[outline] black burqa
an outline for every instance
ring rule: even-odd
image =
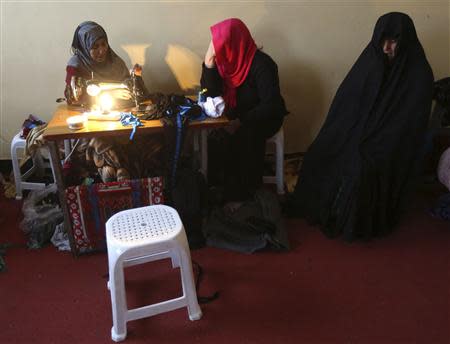
[[[344,236],[345,240],[364,239],[389,233],[398,221],[419,162],[430,112],[433,87],[433,75],[415,31],[411,18],[402,13],[388,13],[378,19],[372,38],[338,89],[325,122],[318,135],[306,153],[294,194],[294,213],[319,226],[328,237]],[[397,39],[396,55],[391,62],[383,52],[382,43],[385,38]]]

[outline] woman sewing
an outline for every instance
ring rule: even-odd
[[[87,140],[80,140],[74,155],[70,174],[72,180],[68,184],[79,184],[81,179],[83,183],[92,176],[99,176],[102,182],[116,181],[139,178],[152,175],[161,175],[158,170],[160,163],[158,155],[162,147],[160,138],[138,136],[132,142],[126,137],[108,138],[98,137]],[[80,83],[85,85],[86,81],[92,79],[98,82],[112,82],[129,84],[130,80],[130,74],[124,62],[110,47],[105,30],[98,23],[87,21],[80,24],[75,31],[72,43],[73,56],[69,59],[66,69],[66,80],[65,94],[68,104],[91,106],[91,97],[87,94],[85,87],[77,87]],[[149,96],[141,77],[142,68],[136,64],[132,72],[136,76],[138,95],[144,97]],[[126,101],[130,107],[131,93],[127,90],[121,90],[112,95],[118,100]]]
[[[90,104],[89,98],[83,87],[78,87],[79,84],[92,79],[98,82],[103,82],[130,83],[130,73],[122,59],[113,51],[109,45],[107,35],[103,27],[96,23],[91,21],[87,21],[80,24],[75,31],[71,47],[73,55],[68,61],[66,69],[66,81],[65,96],[69,104]],[[135,65],[133,70],[138,86],[139,94],[148,95],[147,91],[141,77],[142,69],[139,65]],[[116,94],[117,98],[126,100],[131,98],[130,92],[122,92]]]

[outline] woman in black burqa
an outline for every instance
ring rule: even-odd
[[[425,133],[430,112],[433,87],[433,74],[417,36],[413,22],[410,17],[402,13],[388,13],[378,19],[372,38],[338,89],[323,127],[306,153],[294,194],[294,213],[319,226],[328,237],[344,236],[346,240],[365,239],[389,233],[397,222],[406,200],[407,193],[419,164]]]

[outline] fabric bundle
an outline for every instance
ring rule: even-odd
[[[264,189],[261,189],[256,192],[254,199],[248,201],[239,206],[236,210],[231,210],[227,208],[217,208],[212,211],[205,225],[204,230],[207,245],[220,248],[228,249],[244,253],[252,253],[267,247],[277,250],[285,250],[289,249],[289,244],[284,225],[282,221],[280,205],[276,195]]]
[[[219,96],[220,97],[207,97],[205,101],[203,102],[198,102],[205,114],[209,117],[216,118],[220,117],[223,113],[225,108],[225,102],[223,98]]]

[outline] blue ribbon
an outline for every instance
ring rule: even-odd
[[[134,115],[130,113],[121,113],[121,117],[120,120],[123,126],[127,126],[132,125],[133,127],[132,131],[130,135],[130,140],[133,140],[134,135],[138,126],[143,126],[143,124],[140,120],[139,118],[138,118]]]

